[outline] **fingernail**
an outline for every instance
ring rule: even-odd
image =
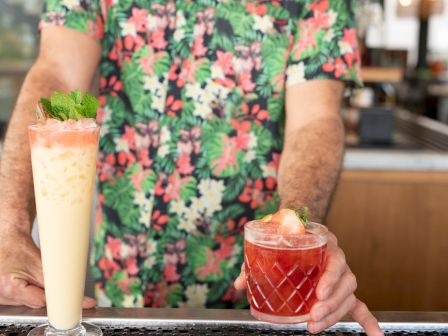
[[[317,308],[315,313],[312,315],[314,315],[313,318],[314,321],[319,321],[323,319],[327,314],[327,309],[324,307],[322,306]]]
[[[322,331],[325,327],[324,323],[320,322],[314,322],[309,325],[309,331],[312,333],[318,333]]]

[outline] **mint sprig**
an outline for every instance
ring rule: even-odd
[[[49,99],[41,97],[40,102],[45,112],[52,118],[63,121],[69,119],[78,120],[84,118],[91,118],[95,119],[97,114],[97,110],[100,104],[96,97],[87,92],[83,94],[78,89],[68,93],[54,92]]]
[[[309,220],[309,211],[308,207],[302,207],[298,209],[295,209],[296,214],[303,223],[306,224]]]

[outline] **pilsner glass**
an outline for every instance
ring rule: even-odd
[[[82,316],[82,303],[84,294],[89,238],[89,227],[91,216],[99,134],[100,129],[93,120],[69,121],[61,122],[50,119],[45,123],[30,126],[29,130],[35,195],[44,279],[48,324],[33,329],[28,335],[103,335],[97,326],[81,322]]]
[[[278,233],[278,224],[267,222],[253,221],[245,224],[245,268],[247,287],[247,293],[251,308],[251,313],[256,319],[273,323],[300,323],[308,320],[311,307],[316,301],[315,289],[320,278],[325,264],[327,243],[327,236],[328,230],[322,225],[314,223],[306,223],[306,234],[291,234],[283,235]]]

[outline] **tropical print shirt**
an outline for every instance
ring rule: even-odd
[[[100,65],[100,108],[98,118],[102,128],[98,166],[98,196],[92,268],[98,302],[101,306],[243,307],[247,305],[245,294],[235,291],[233,284],[243,261],[243,226],[247,221],[277,209],[276,176],[283,144],[285,90],[290,86],[314,79],[336,79],[358,83],[359,58],[354,23],[353,2],[348,0],[100,0],[47,0],[40,26],[64,26],[92,36],[103,47]]]

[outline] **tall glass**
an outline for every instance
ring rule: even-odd
[[[35,195],[44,278],[48,323],[32,330],[28,335],[103,335],[98,327],[81,322],[88,252],[89,232],[98,147],[99,128],[93,120],[59,122],[50,120],[46,123],[29,126],[29,130]]]
[[[282,235],[278,233],[278,224],[267,222],[253,221],[245,224],[245,268],[247,287],[247,293],[251,308],[251,313],[256,319],[273,323],[300,323],[308,320],[311,307],[316,301],[315,289],[320,278],[325,264],[328,230],[322,225],[314,223],[306,223],[306,234],[300,235],[296,234]]]

